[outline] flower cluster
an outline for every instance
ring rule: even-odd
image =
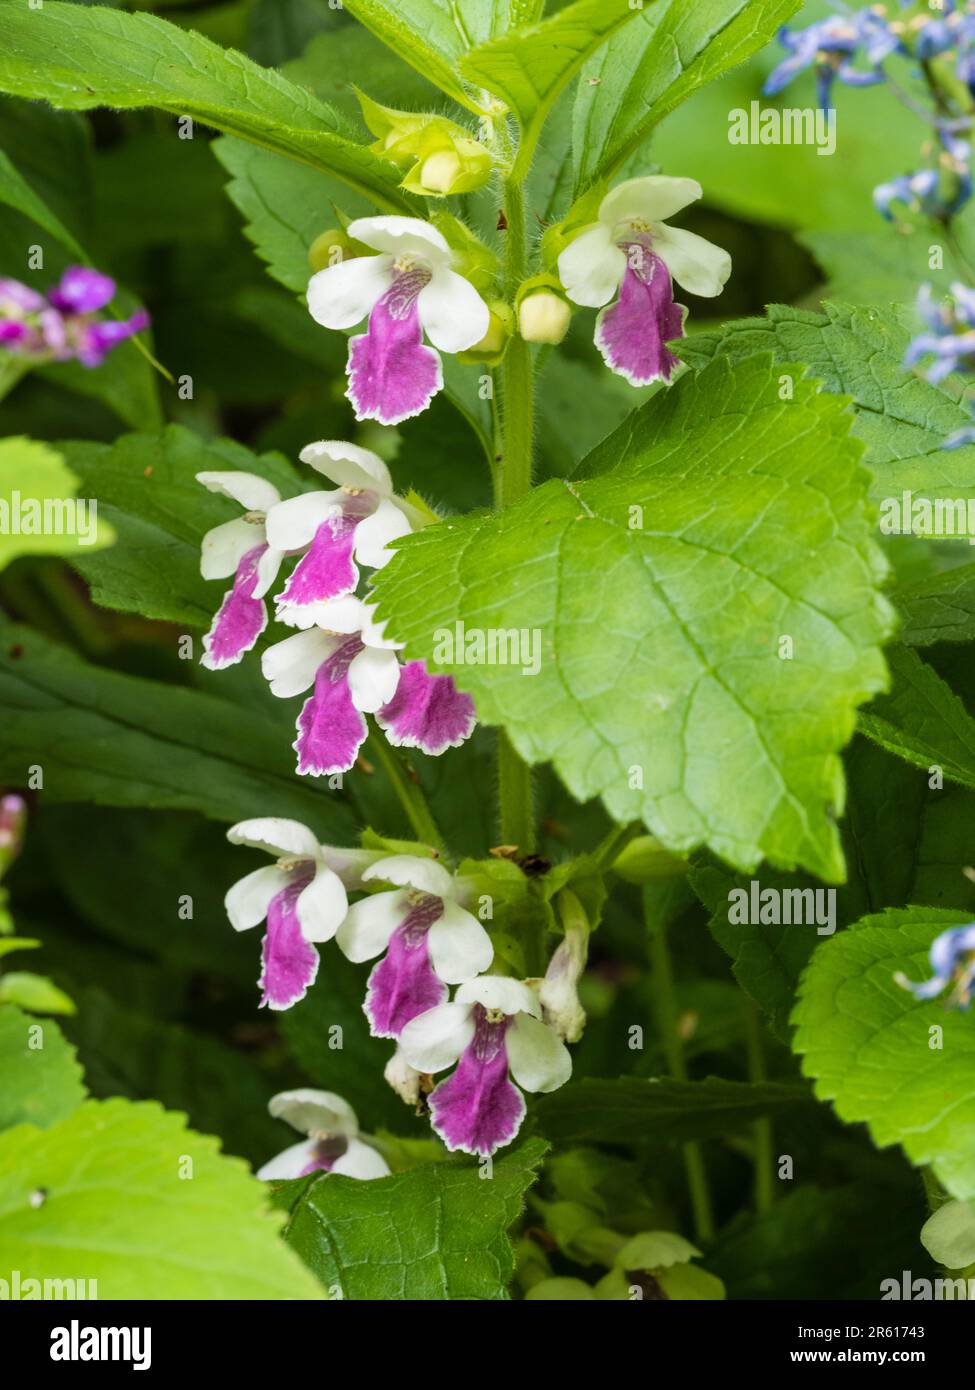
[[[900,209],[948,222],[972,197],[971,147],[972,115],[959,109],[952,115],[953,83],[975,94],[975,13],[971,5],[945,0],[936,10],[906,18],[896,10],[890,18],[884,5],[827,18],[795,32],[784,27],[779,36],[790,55],[773,70],[763,89],[768,96],[778,93],[804,69],[815,69],[819,106],[830,107],[834,80],[852,86],[870,86],[890,80],[882,64],[893,54],[901,55],[916,67],[927,88],[931,109],[927,110],[900,94],[930,124],[934,138],[924,147],[924,166],[881,183],[874,191],[874,206],[887,221],[894,221]],[[942,66],[950,81],[942,81]]]
[[[142,309],[126,320],[118,321],[97,317],[114,297],[117,288],[113,279],[97,271],[80,265],[66,270],[57,284],[44,295],[14,279],[0,277],[0,348],[40,364],[75,360],[88,369],[98,367],[117,344],[146,328],[149,322],[148,314]]]
[[[254,870],[230,888],[225,903],[231,925],[240,932],[265,922],[260,983],[263,1004],[280,1011],[300,1001],[318,975],[320,945],[334,939],[339,950],[354,963],[376,960],[368,979],[363,1007],[373,1036],[395,1040],[397,1047],[385,1074],[406,1101],[418,1101],[423,1076],[455,1068],[428,1096],[433,1127],[449,1149],[488,1155],[515,1137],[525,1112],[524,1098],[511,1077],[524,1089],[542,1092],[555,1089],[568,1079],[572,1062],[556,1028],[545,1021],[538,993],[528,983],[487,972],[494,961],[494,948],[485,927],[465,906],[473,886],[430,857],[321,846],[307,827],[287,819],[267,818],[238,823],[227,834],[232,843],[261,849],[275,857],[275,864]],[[302,1172],[328,1167],[323,1158],[352,1157],[346,1150],[298,1148],[274,1161],[302,1159]],[[307,1111],[290,1111],[284,1116],[311,1136]],[[318,1137],[335,1135],[335,1124],[323,1123]],[[264,1176],[297,1176],[277,1170]],[[298,1092],[279,1099],[288,1106]],[[350,905],[349,892],[364,894]],[[450,986],[460,986],[450,1001]]]
[[[468,355],[493,364],[502,357],[514,318],[511,305],[488,303],[463,270],[483,281],[483,271],[471,267],[469,253],[451,246],[438,227],[416,218],[384,216],[354,220],[342,235],[344,254],[312,275],[306,294],[314,320],[330,329],[348,329],[367,318],[367,331],[350,338],[347,394],[358,418],[394,425],[424,411],[444,383],[440,352]],[[635,385],[670,379],[678,363],[666,344],[684,334],[684,310],[674,302],[673,279],[693,294],[709,298],[720,294],[732,268],[728,254],[695,234],[667,225],[668,219],[702,196],[701,186],[691,179],[650,176],[619,184],[599,204],[594,220],[573,225],[557,258],[557,272],[526,283],[516,305],[518,329],[527,342],[558,343],[568,328],[571,304],[599,309],[594,340],[609,368]]]
[[[302,450],[301,459],[337,486],[330,490],[302,493],[285,501],[267,480],[244,471],[205,472],[196,476],[205,487],[235,500],[245,515],[212,528],[203,538],[200,569],[205,579],[234,579],[204,639],[203,665],[216,670],[236,663],[254,646],[268,624],[266,599],[285,560],[297,560],[280,592],[274,595],[276,620],[299,631],[263,651],[262,669],[274,695],[288,699],[311,689],[297,720],[297,771],[316,776],[342,773],[352,768],[367,734],[366,713],[374,714],[388,741],[436,755],[467,740],[476,722],[473,702],[446,675],[430,675],[419,660],[400,665],[398,644],[386,638],[370,604],[356,595],[361,566],[378,570],[393,556],[388,543],[421,525],[424,518],[414,506],[394,494],[387,466],[372,451],[341,441],[321,441]]]

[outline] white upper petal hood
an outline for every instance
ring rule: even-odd
[[[245,471],[206,471],[196,474],[196,480],[211,491],[229,497],[247,510],[265,512],[280,499],[280,494],[272,484],[259,476]]]
[[[302,449],[299,456],[302,461],[314,468],[339,486],[357,488],[373,491],[384,497],[392,496],[392,481],[388,468],[383,460],[372,451],[344,441],[321,440],[311,443]]]
[[[354,326],[368,316],[376,303],[390,286],[392,275],[392,256],[363,256],[340,262],[316,273],[310,280],[306,292],[309,311],[316,322],[330,329],[345,329]]]

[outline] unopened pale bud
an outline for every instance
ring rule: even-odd
[[[322,232],[314,241],[309,249],[308,256],[310,266],[316,272],[333,266],[358,254],[355,243],[340,229],[333,228]]]
[[[542,290],[525,297],[519,307],[519,333],[525,341],[555,345],[560,343],[567,333],[571,317],[571,310],[567,301],[553,291]]]
[[[429,156],[422,164],[419,178],[423,188],[433,193],[444,194],[450,193],[462,171],[462,163],[455,150],[442,150]]]

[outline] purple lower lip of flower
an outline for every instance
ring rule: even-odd
[[[348,680],[348,668],[351,662],[363,649],[362,641],[356,636],[343,643],[320,667],[316,675],[313,695],[305,702],[298,719],[298,737],[293,745],[298,755],[297,772],[317,776],[334,774],[350,770],[367,735],[365,719],[353,703]]]
[[[327,519],[317,528],[309,549],[291,574],[283,591],[274,597],[278,603],[300,606],[323,601],[353,591],[358,583],[359,572],[352,558],[356,528],[362,517],[343,513]]]
[[[252,597],[258,578],[258,565],[268,546],[259,545],[245,554],[239,561],[233,585],[226,595],[203,642],[205,654],[203,664],[211,669],[220,669],[239,662],[243,655],[252,648],[267,625],[267,614],[264,600]]]
[[[75,314],[83,314],[95,312],[105,307],[114,296],[116,288],[114,279],[98,271],[81,266],[67,268],[56,286],[49,291],[48,297],[51,304],[62,311]]]
[[[454,1073],[434,1089],[429,1098],[432,1126],[448,1148],[488,1157],[513,1139],[519,1130],[526,1108],[523,1096],[509,1079],[505,1036],[511,1021],[508,1017],[492,1023],[482,1005],[474,1005],[475,1035],[463,1054]]]
[[[422,661],[407,662],[401,669],[399,683],[393,699],[377,713],[377,721],[386,733],[388,741],[397,746],[416,747],[433,756],[441,754],[449,747],[460,746],[472,732],[477,717],[471,697],[459,691],[449,675],[430,675]]]
[[[595,341],[608,367],[634,385],[641,386],[657,380],[669,381],[680,361],[666,346],[667,342],[684,336],[683,311],[674,301],[671,276],[664,262],[647,247],[635,243],[623,247],[628,259],[618,300],[598,314]]]
[[[412,1019],[443,1002],[448,994],[447,986],[437,977],[430,960],[428,940],[429,929],[443,914],[443,901],[432,895],[424,895],[394,931],[385,956],[373,969],[369,978],[364,1010],[370,1022],[372,1035],[379,1037],[396,1038]]]
[[[296,872],[287,886],[272,898],[268,909],[266,934],[262,944],[262,971],[258,984],[262,991],[261,1005],[277,1011],[289,1008],[303,997],[316,978],[319,965],[318,951],[302,935],[296,909],[297,898],[313,877],[314,869],[308,868]]]
[[[372,308],[366,333],[350,339],[348,363],[348,397],[353,405],[358,420],[374,419],[383,424],[392,425],[417,415],[424,410],[443,385],[442,365],[439,353],[423,344],[417,297],[426,280],[415,273],[401,276]]]

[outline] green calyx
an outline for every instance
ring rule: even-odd
[[[412,193],[426,197],[441,197],[473,191],[488,182],[494,167],[490,152],[464,128],[445,117],[431,113],[410,113],[383,106],[356,90],[366,125],[377,138],[371,149],[381,157],[393,161],[404,173],[401,187]]]

